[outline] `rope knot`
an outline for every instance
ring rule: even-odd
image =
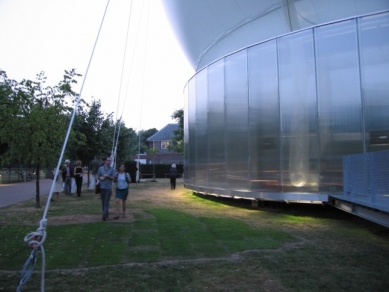
[[[46,238],[46,233],[47,219],[43,219],[40,221],[40,225],[35,232],[31,232],[25,236],[24,240],[30,247],[32,249],[40,250],[41,246],[43,246],[43,244]]]

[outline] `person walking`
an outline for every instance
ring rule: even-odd
[[[125,164],[121,163],[118,168],[118,173],[117,173],[115,178],[116,186],[116,192],[115,196],[116,200],[116,217],[113,218],[115,219],[119,219],[120,217],[124,218],[126,217],[125,212],[126,214],[126,203],[129,191],[129,185],[131,181],[130,175],[129,174],[125,172]],[[122,204],[121,208],[122,212],[120,214],[120,201]]]
[[[72,195],[71,191],[72,187],[72,181],[73,173],[70,164],[70,160],[66,159],[65,162],[65,164],[62,170],[62,177],[64,185],[64,191],[65,195]]]
[[[77,192],[77,196],[80,197],[81,195],[81,191],[83,179],[83,173],[84,173],[81,162],[79,159],[76,163],[76,165],[73,172],[73,175],[75,179],[76,186]]]
[[[98,168],[97,177],[99,181],[100,185],[100,194],[102,205],[102,213],[103,211],[102,217],[103,221],[106,221],[109,216],[109,205],[110,199],[112,192],[113,181],[115,178],[115,169],[110,166],[112,161],[111,157],[107,157],[104,161],[104,165]]]
[[[176,184],[177,172],[176,165],[174,164],[173,163],[169,172],[170,181],[171,189],[172,190],[174,190],[176,188]]]
[[[89,163],[88,174],[88,175],[91,174],[90,183],[88,188],[90,189],[88,190],[94,190],[95,188],[96,183],[97,179],[96,174],[97,176],[97,172],[100,166],[102,166],[102,165],[101,161],[97,155],[95,155],[93,160]]]

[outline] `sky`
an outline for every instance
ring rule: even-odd
[[[0,0],[0,69],[6,71],[9,78],[18,81],[25,79],[35,80],[36,74],[44,70],[47,80],[46,85],[54,86],[60,81],[65,70],[76,69],[82,76],[74,88],[79,94],[82,87],[81,98],[88,102],[94,99],[101,101],[103,113],[113,113],[114,119],[122,118],[126,126],[137,131],[155,128],[159,130],[169,123],[176,122],[170,118],[174,111],[184,107],[184,87],[194,73],[175,36],[166,15],[161,0],[110,0],[94,53],[91,59],[93,49],[108,0]],[[89,71],[86,70],[90,61]]]

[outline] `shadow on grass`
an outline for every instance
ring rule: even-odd
[[[250,201],[198,196],[183,191],[177,195],[158,192],[164,205],[153,200],[158,191],[154,191],[148,195],[139,192],[139,199],[131,202],[129,212],[134,214],[134,221],[110,221],[48,226],[48,236],[45,245],[47,263],[46,282],[46,291],[253,291],[386,291],[388,284],[389,230],[328,206],[303,205],[261,206],[257,211],[251,207]],[[22,237],[31,230],[31,226],[25,226],[19,219],[22,207],[4,209],[3,216],[8,216],[0,226],[0,232],[3,239],[0,243],[0,290],[14,292],[20,268],[31,251],[23,242]],[[65,197],[63,202],[54,206],[50,213],[59,216],[66,214],[98,214],[101,204],[96,196],[86,196],[79,199]],[[39,263],[36,272],[22,291],[39,291]]]
[[[302,217],[313,217],[319,219],[327,219],[344,220],[352,222],[358,221],[361,224],[369,224],[376,225],[376,224],[348,213],[340,210],[328,204],[312,204],[292,203],[265,201],[258,201],[258,207],[253,207],[250,199],[237,199],[226,197],[218,197],[210,195],[205,195],[193,192],[193,196],[203,200],[217,204],[221,204],[237,208],[254,210],[256,209],[268,213],[284,214],[286,215]]]

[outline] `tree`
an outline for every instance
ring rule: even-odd
[[[74,122],[72,139],[69,144],[66,151],[68,159],[80,159],[84,164],[88,164],[91,159],[96,155],[104,156],[111,151],[114,129],[114,124],[112,118],[112,114],[105,114],[101,109],[101,102],[98,100],[93,100],[90,104],[84,103],[79,108]]]
[[[36,175],[36,207],[40,207],[39,180],[40,169],[44,166],[52,163],[57,160],[63,143],[71,111],[71,108],[66,105],[69,98],[74,103],[77,95],[72,89],[72,83],[76,83],[75,78],[82,75],[76,73],[74,69],[65,72],[63,80],[53,87],[45,86],[46,78],[43,71],[37,75],[37,81],[23,80],[19,83],[13,80],[9,80],[4,72],[1,76],[0,82],[2,89],[1,99],[3,105],[9,105],[9,109],[2,113],[0,142],[8,144],[8,150],[6,153],[9,159],[15,158],[27,165],[33,165]]]
[[[18,84],[16,81],[8,79],[8,77],[5,71],[0,70],[0,126],[0,163],[3,165],[8,164],[11,160],[11,156],[6,154],[12,149],[9,148],[9,144],[6,138],[7,128],[11,121],[10,117],[18,115],[17,114],[19,106],[16,102],[17,102],[16,96]]]
[[[169,150],[177,153],[182,154],[184,153],[184,129],[183,125],[184,119],[184,111],[185,110],[181,109],[176,111],[172,114],[171,118],[175,120],[179,125],[178,129],[174,131],[174,135],[171,142],[168,147]]]
[[[120,128],[119,138],[118,141],[116,157],[116,160],[118,163],[132,160],[132,156],[136,154],[137,152],[138,147],[137,146],[138,144],[136,132],[131,128],[127,128],[123,122]]]
[[[159,131],[155,128],[151,128],[153,129],[143,130],[139,131],[138,136],[139,139],[140,137],[140,149],[139,153],[146,153],[148,150],[148,144],[147,139]]]

